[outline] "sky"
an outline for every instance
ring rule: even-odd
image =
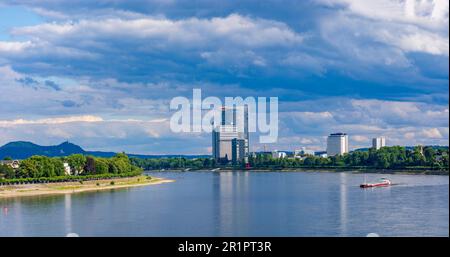
[[[192,97],[192,88],[201,88],[203,96],[232,97],[262,96],[279,98],[279,137],[277,142],[265,146],[267,150],[326,149],[326,135],[335,132],[349,133],[349,149],[371,146],[371,137],[385,136],[387,145],[449,145],[449,5],[447,0],[382,0],[376,1],[354,0],[279,1],[135,0],[74,0],[70,1],[50,0],[2,0],[0,5],[0,145],[19,140],[45,145],[57,144],[67,140],[90,150],[119,151],[146,154],[211,154],[211,135],[207,133],[172,133],[168,122],[173,112],[169,108],[170,99],[177,96]],[[251,138],[251,152],[265,149],[254,134]]]

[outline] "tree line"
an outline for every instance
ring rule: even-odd
[[[381,169],[425,168],[449,170],[449,161],[448,148],[441,148],[436,150],[431,147],[416,147],[410,150],[400,146],[394,146],[392,147],[383,147],[377,150],[372,148],[367,151],[356,151],[342,155],[326,157],[307,155],[303,158],[274,158],[269,154],[264,154],[249,158],[250,166],[257,168],[278,167],[282,168],[313,167],[363,167]]]
[[[30,178],[46,178],[59,177],[67,175],[65,170],[64,163],[68,163],[71,170],[71,175],[79,175],[81,176],[103,174],[116,174],[135,173],[141,171],[142,169],[136,166],[132,165],[128,156],[123,153],[119,153],[111,158],[104,158],[89,156],[85,156],[81,154],[75,154],[65,157],[57,157],[33,156],[21,161],[18,169],[14,169],[5,164],[0,166],[0,177],[3,177],[7,179]]]
[[[36,178],[65,176],[65,172],[63,163],[67,162],[71,168],[72,172],[79,175],[110,174],[120,174],[133,173],[141,170],[184,169],[211,169],[219,167],[233,167],[229,165],[223,165],[210,158],[203,158],[189,159],[181,157],[173,158],[129,158],[125,153],[120,153],[111,158],[102,158],[77,154],[64,157],[57,157],[33,156],[22,161],[19,168],[15,170],[6,165],[0,165],[0,177],[12,179],[17,178]],[[399,146],[383,147],[377,150],[373,149],[366,151],[356,151],[342,155],[326,157],[307,155],[302,158],[274,158],[269,154],[257,154],[249,157],[249,163],[252,168],[269,169],[292,168],[364,168],[387,169],[418,169],[449,170],[449,152],[448,148],[416,147],[412,150]],[[236,168],[243,168],[245,164],[239,164]]]
[[[145,170],[150,170],[173,169],[185,169],[189,168],[194,169],[205,169],[214,168],[218,166],[215,160],[211,158],[202,158],[188,159],[183,157],[165,158],[139,158],[132,157],[130,160],[132,164],[141,168]]]
[[[448,148],[443,148],[435,149],[431,147],[416,147],[413,149],[409,149],[399,146],[383,147],[377,150],[373,149],[366,151],[356,151],[342,155],[326,157],[322,157],[310,155],[306,155],[301,158],[273,158],[271,154],[266,154],[260,153],[249,157],[249,163],[252,168],[268,169],[287,168],[300,168],[304,167],[311,168],[318,168],[335,167],[389,169],[405,169],[409,168],[445,170],[449,170],[449,161]],[[180,157],[176,158],[166,158],[154,159],[130,158],[131,163],[146,170],[177,169],[207,169],[230,166],[228,165],[221,165],[211,158],[204,158],[188,159]],[[241,163],[237,168],[243,168],[245,165]]]

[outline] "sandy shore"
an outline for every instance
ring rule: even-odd
[[[160,184],[165,183],[173,182],[174,180],[153,177],[150,179],[146,176],[140,176],[136,177],[111,179],[87,181],[83,181],[83,183],[77,182],[50,183],[46,184],[26,184],[22,185],[0,186],[0,199],[5,198],[29,196],[47,195],[54,194],[64,194],[94,191],[114,189]]]

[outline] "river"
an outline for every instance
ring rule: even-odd
[[[104,191],[73,194],[0,199],[0,236],[65,236],[69,233],[75,233],[81,236],[365,236],[372,233],[382,236],[449,236],[449,176],[413,175],[384,175],[398,185],[382,188],[362,189],[358,186],[365,180],[375,180],[383,175],[322,172],[241,172],[153,172],[148,174],[160,177],[175,179],[173,183]]]

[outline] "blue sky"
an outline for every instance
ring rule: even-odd
[[[68,140],[92,150],[107,150],[154,154],[204,154],[210,152],[210,134],[175,134],[170,132],[168,122],[170,118],[169,101],[176,96],[191,96],[193,88],[202,88],[204,96],[279,96],[280,125],[279,142],[266,146],[270,149],[292,150],[304,147],[316,150],[325,149],[326,134],[341,131],[350,134],[350,149],[369,146],[371,137],[385,135],[388,145],[448,144],[449,129],[448,104],[449,32],[448,1],[388,1],[329,0],[307,1],[254,1],[106,0],[98,1],[14,0],[0,3],[0,91],[0,144],[15,140],[27,140],[42,144],[53,144]],[[253,150],[260,150],[264,147],[253,140]]]

